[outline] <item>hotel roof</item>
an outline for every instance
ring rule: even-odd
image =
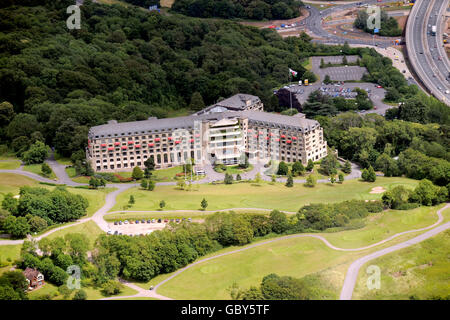
[[[157,130],[160,132],[171,130],[182,129],[192,130],[194,126],[195,121],[218,121],[224,119],[234,119],[239,118],[243,119],[247,118],[249,122],[255,125],[262,125],[282,129],[300,129],[306,132],[314,129],[319,126],[318,122],[314,120],[265,112],[247,110],[245,111],[230,111],[217,113],[213,113],[201,115],[195,115],[172,118],[165,118],[161,119],[151,118],[147,120],[130,122],[114,123],[110,123],[93,127],[90,129],[89,136],[92,138],[115,137],[119,136],[140,135]]]

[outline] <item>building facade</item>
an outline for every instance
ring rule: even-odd
[[[113,120],[104,125],[92,127],[89,132],[87,154],[87,159],[95,171],[100,172],[131,171],[136,165],[144,169],[144,162],[149,158],[153,158],[156,169],[177,166],[188,162],[192,159],[199,165],[210,163],[236,164],[248,157],[250,161],[257,160],[267,162],[271,160],[291,162],[300,161],[305,165],[309,159],[316,161],[327,155],[327,145],[323,135],[323,130],[317,121],[305,118],[304,115],[288,116],[264,112],[260,99],[254,96],[239,94],[220,102],[190,116],[160,119],[152,118],[142,121],[119,123]]]

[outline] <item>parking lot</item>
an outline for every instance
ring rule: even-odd
[[[298,100],[300,104],[304,104],[307,100],[310,93],[316,90],[320,90],[323,94],[338,98],[340,96],[349,99],[353,98],[357,95],[353,92],[352,92],[354,88],[359,88],[364,90],[368,93],[368,97],[372,100],[376,109],[369,111],[383,114],[390,106],[382,102],[385,96],[385,89],[378,86],[372,83],[343,83],[327,85],[318,83],[307,86],[293,85],[285,88],[292,92],[294,97]]]
[[[332,81],[359,81],[367,71],[366,68],[358,66],[348,66],[330,67],[320,68],[320,65],[322,58],[326,66],[328,63],[335,64],[342,64],[343,56],[326,56],[322,57],[312,57],[312,70],[322,81],[326,75],[329,75]],[[347,62],[352,63],[356,62],[359,57],[354,55],[352,56],[346,56]]]
[[[149,219],[129,220],[117,221],[108,223],[109,230],[107,234],[114,235],[127,235],[131,236],[142,235],[146,235],[156,230],[161,230],[165,228],[168,223],[179,223],[183,221],[191,221],[191,218],[185,219],[174,219],[163,218],[159,219]]]

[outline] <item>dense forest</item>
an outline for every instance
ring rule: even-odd
[[[9,4],[14,3],[22,6],[11,6],[0,9],[0,107],[0,142],[19,147],[43,140],[62,154],[68,156],[85,147],[88,128],[114,118],[120,121],[142,120],[150,116],[164,117],[184,114],[195,108],[191,101],[202,101],[206,105],[239,92],[259,95],[268,111],[280,111],[272,89],[288,81],[288,67],[292,68],[302,74],[306,71],[302,66],[303,59],[314,54],[336,54],[340,48],[312,44],[308,35],[284,40],[273,30],[261,30],[226,21],[205,20],[175,15],[165,16],[135,8],[128,9],[117,5],[108,6],[86,1],[82,7],[81,30],[67,30],[65,22],[67,18],[66,9],[73,1],[46,2],[38,6],[42,1],[10,0]]]
[[[257,20],[269,19],[289,19],[300,16],[300,12],[299,8],[304,4],[298,0],[175,0],[171,9],[176,12],[195,17],[209,18],[213,17],[226,18],[237,18]]]

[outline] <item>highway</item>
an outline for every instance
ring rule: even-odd
[[[448,77],[450,72],[450,63],[443,49],[442,41],[443,15],[448,6],[449,0],[432,0],[428,1],[422,0],[417,0],[410,14],[407,25],[406,34],[406,43],[409,59],[417,75],[431,94],[450,106],[450,78]],[[431,35],[431,26],[436,25],[438,31],[436,36]]]
[[[310,12],[310,16],[305,20],[306,28],[311,31],[314,35],[324,39],[322,40],[317,39],[313,42],[323,43],[342,44],[346,42],[350,44],[355,44],[374,45],[374,39],[355,39],[338,36],[334,34],[331,34],[324,29],[322,25],[322,19],[324,19],[331,14],[348,9],[355,8],[355,3],[344,3],[321,11],[311,5],[308,11]],[[392,39],[387,40],[382,37],[376,37],[375,42],[376,45],[383,48],[392,46]],[[381,4],[376,0],[361,0],[361,4]],[[384,0],[380,3],[387,3],[392,2],[392,0]]]

